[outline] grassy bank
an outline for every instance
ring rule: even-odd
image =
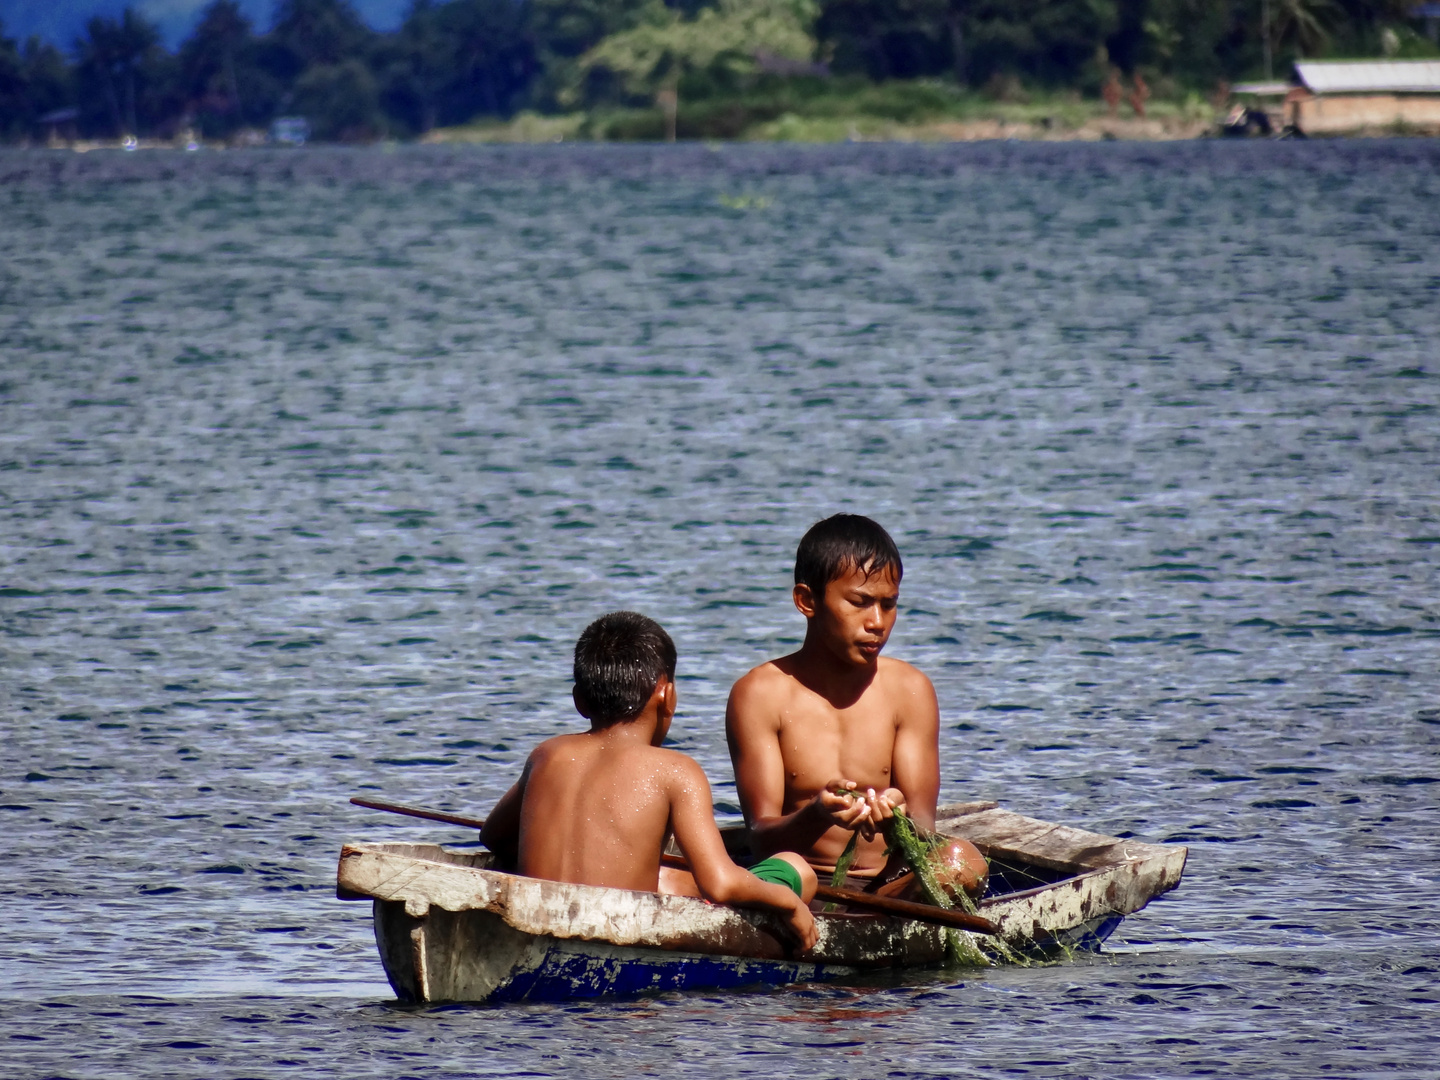
[[[679,101],[676,135],[683,139],[821,142],[884,140],[942,141],[991,138],[1078,139],[1130,138],[1153,139],[1195,137],[1214,129],[1214,108],[1197,95],[1151,99],[1142,118],[1124,104],[1113,115],[1103,102],[1068,92],[1013,90],[1003,99],[936,81],[917,81],[876,84],[860,80],[798,78],[765,80],[731,95]],[[481,123],[433,131],[426,142],[508,142],[661,140],[665,135],[664,116],[657,108],[599,109],[552,117],[523,112],[510,121]]]

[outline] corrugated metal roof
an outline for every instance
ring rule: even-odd
[[[1316,94],[1376,92],[1425,92],[1440,93],[1440,61],[1296,61],[1295,68],[1300,81]]]
[[[1290,84],[1283,82],[1254,82],[1235,84],[1231,89],[1232,93],[1241,95],[1270,96],[1283,97],[1294,87]]]

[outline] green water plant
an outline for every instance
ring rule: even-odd
[[[922,894],[928,903],[946,910],[956,907],[955,901],[936,879],[930,855],[944,841],[939,836],[921,829],[904,813],[897,810],[887,823],[886,834],[889,845],[887,853],[898,850],[917,878]],[[969,935],[954,929],[945,929],[947,966],[989,966],[990,960]],[[973,914],[977,907],[962,888],[957,892],[962,909]],[[1008,948],[997,936],[995,944],[1008,953]]]
[[[851,836],[837,863],[830,882],[831,888],[840,888],[844,887],[847,876],[856,856],[859,832],[852,832]],[[825,912],[833,912],[840,906],[834,903],[829,903],[821,910]]]
[[[847,876],[856,856],[859,832],[852,832],[851,836],[837,863],[830,883],[832,888],[843,888]]]
[[[918,826],[905,812],[897,810],[883,827],[887,842],[886,856],[899,851],[904,862],[914,872],[925,902],[949,911],[957,907],[970,914],[978,914],[977,904],[963,888],[951,892],[941,885],[936,876],[931,854],[946,843],[945,837]],[[969,934],[953,929],[946,929],[946,966],[991,966],[991,953],[1002,962],[1031,967],[1036,961],[1030,956],[1015,949],[998,934],[986,939],[983,950]],[[831,887],[842,888],[856,856],[859,835],[856,831],[851,837],[837,862],[831,878]],[[1061,960],[1073,959],[1074,950],[1060,941],[1050,946],[1057,949]],[[829,903],[824,910],[833,911],[837,905]],[[859,795],[857,788],[849,793]]]

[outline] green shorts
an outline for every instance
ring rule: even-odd
[[[800,873],[790,862],[772,856],[749,867],[749,871],[761,880],[770,883],[782,885],[789,888],[799,897],[802,893],[803,886]]]

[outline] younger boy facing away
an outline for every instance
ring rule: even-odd
[[[893,629],[903,568],[894,540],[875,521],[858,515],[838,514],[816,524],[804,535],[797,552],[793,601],[808,625],[799,651],[754,668],[733,686],[727,709],[727,734],[741,804],[757,855],[792,848],[823,873],[832,872],[854,832],[861,833],[850,874],[878,883],[900,871],[899,858],[886,868],[886,841],[877,831],[898,808],[924,829],[933,829],[939,786],[937,698],[930,680],[910,664],[880,655]],[[963,861],[982,878],[986,867],[978,850],[964,843]]]
[[[557,881],[630,890],[658,891],[662,849],[672,831],[688,862],[700,895],[713,902],[769,910],[782,914],[801,949],[813,947],[817,934],[807,903],[815,891],[815,876],[801,857],[786,852],[746,872],[731,861],[714,821],[710,787],[701,767],[686,755],[661,747],[676,709],[675,644],[655,621],[632,612],[614,612],[595,621],[581,635],[574,653],[574,705],[592,723],[588,732],[557,736],[540,743],[528,757],[520,780],[501,798],[486,822],[480,840],[520,874]]]

